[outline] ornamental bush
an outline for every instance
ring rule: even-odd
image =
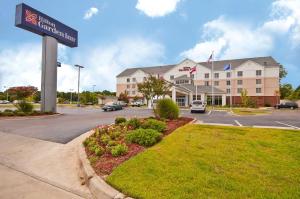
[[[162,134],[159,132],[155,130],[151,129],[136,129],[138,130],[129,131],[125,138],[127,142],[132,143],[134,143],[147,147],[151,146],[160,141],[162,137]]]
[[[15,105],[19,112],[28,113],[32,112],[34,107],[33,106],[32,104],[25,101],[22,101],[20,102]]]
[[[154,119],[148,119],[142,124],[142,128],[145,129],[153,129],[158,131],[159,132],[164,132],[166,129],[166,124],[165,122]]]
[[[127,121],[127,126],[133,128],[131,129],[136,129],[140,127],[141,125],[141,124],[140,120],[136,118],[133,118]]]
[[[111,152],[112,156],[117,157],[123,155],[125,155],[128,151],[128,147],[124,144],[119,144],[115,146],[114,145],[111,149]]]
[[[119,124],[124,123],[127,121],[126,118],[122,117],[117,117],[115,120],[115,124]]]
[[[157,101],[156,111],[160,118],[171,119],[177,119],[179,116],[179,108],[177,104],[171,99],[161,99]]]

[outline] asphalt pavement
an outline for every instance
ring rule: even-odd
[[[64,144],[69,142],[80,135],[97,126],[98,125],[113,123],[115,118],[119,116],[130,118],[133,117],[145,117],[152,116],[152,110],[141,108],[125,108],[124,110],[109,112],[104,112],[100,109],[92,108],[59,108],[58,111],[62,115],[47,116],[31,118],[0,118],[0,131],[2,132],[15,134]],[[226,111],[217,111],[207,112],[204,114],[199,113],[195,114],[191,114],[189,110],[182,110],[181,113],[182,116],[195,118],[204,123],[216,123],[227,124],[237,126],[262,126],[289,127],[295,129],[300,128],[300,110],[274,110],[270,115],[244,116],[239,116],[233,115]]]

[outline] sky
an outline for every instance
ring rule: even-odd
[[[81,90],[92,90],[95,84],[95,90],[107,90],[116,91],[116,75],[126,68],[131,67],[143,67],[178,63],[184,59],[189,58],[195,61],[206,61],[213,50],[215,54],[215,60],[267,56],[272,56],[287,69],[288,75],[281,83],[290,83],[295,87],[300,86],[300,0],[212,0],[208,1],[190,0],[52,0],[0,0],[0,88],[25,85],[32,85],[40,88],[41,80],[41,55],[42,37],[14,26],[15,14],[15,6],[20,3],[24,3],[50,16],[79,31],[79,44],[77,48],[70,48],[59,44],[58,51],[58,61],[62,62],[62,67],[58,68],[58,91],[64,91],[77,90],[77,70],[73,65],[77,64],[85,66],[81,75]]]

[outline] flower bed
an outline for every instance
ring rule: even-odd
[[[145,148],[153,145],[160,141],[163,137],[174,131],[175,129],[188,123],[193,120],[190,118],[179,118],[175,120],[167,120],[161,121],[150,118],[138,119],[134,118],[127,121],[122,118],[116,118],[116,124],[99,126],[94,129],[94,133],[83,142],[89,160],[92,166],[98,175],[102,176],[110,174],[113,170],[116,167],[125,161],[143,151]]]

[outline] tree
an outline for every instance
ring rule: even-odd
[[[284,85],[280,85],[280,97],[281,99],[285,99],[290,96],[293,92],[293,88],[291,84],[282,84]]]
[[[288,73],[286,69],[285,69],[283,65],[280,65],[279,72],[279,78],[281,82],[281,79],[285,78]]]
[[[139,83],[138,86],[138,91],[143,94],[144,97],[147,101],[147,106],[149,101],[150,101],[152,107],[155,115],[157,118],[157,115],[155,109],[153,105],[153,99],[156,97],[160,97],[161,95],[164,99],[165,96],[169,91],[172,85],[163,79],[154,77],[155,76],[150,75],[143,83]]]
[[[87,91],[83,91],[80,95],[80,101],[82,104],[86,104],[90,103],[95,104],[98,102],[98,98],[96,93],[91,92]]]
[[[7,91],[13,100],[25,100],[25,98],[27,98],[31,96],[39,90],[35,87],[31,86],[21,86],[19,87],[12,87],[7,90]]]
[[[250,102],[250,97],[248,95],[248,91],[246,89],[242,89],[241,94],[241,99],[243,108],[244,107],[248,107]]]
[[[120,93],[119,97],[118,98],[119,101],[123,101],[127,103],[129,102],[129,98],[127,93],[126,92],[124,93]]]

